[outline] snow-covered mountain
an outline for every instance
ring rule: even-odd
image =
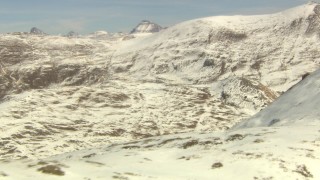
[[[144,20],[138,24],[131,32],[131,34],[146,33],[153,33],[161,31],[163,28],[159,25],[150,21],[146,20]]]
[[[319,66],[320,61],[319,44],[320,11],[319,5],[315,3],[311,3],[282,12],[270,15],[248,16],[224,16],[212,17],[194,20],[182,23],[145,38],[138,39],[130,43],[124,44],[116,50],[113,57],[114,61],[113,66],[117,69],[117,60],[122,67],[124,63],[130,67],[129,71],[137,76],[144,77],[149,75],[161,77],[172,74],[178,78],[195,83],[211,83],[231,76],[246,77],[257,80],[276,91],[282,92],[298,82],[303,74],[316,70]]]
[[[72,38],[57,36],[36,36],[26,33],[6,34],[0,35],[0,122],[0,161],[7,161],[13,159],[27,159],[25,162],[1,163],[0,177],[18,179],[29,176],[55,177],[37,172],[51,172],[63,174],[62,178],[85,178],[77,168],[93,169],[97,174],[85,176],[106,178],[105,172],[110,172],[107,177],[114,178],[146,179],[153,177],[165,179],[185,179],[191,176],[188,172],[197,168],[195,179],[229,176],[223,179],[238,177],[260,179],[267,179],[287,177],[292,179],[318,177],[319,143],[317,132],[318,126],[295,126],[296,123],[286,123],[298,112],[305,116],[298,116],[302,123],[311,118],[317,117],[318,103],[314,102],[315,107],[309,105],[309,99],[317,100],[317,85],[305,99],[281,101],[282,97],[302,95],[301,91],[310,86],[302,83],[318,83],[312,75],[285,94],[271,106],[240,127],[252,127],[249,129],[241,128],[226,132],[222,132],[266,107],[281,94],[300,81],[305,74],[320,68],[320,27],[320,4],[310,3],[286,11],[270,15],[248,16],[223,16],[203,18],[181,23],[156,33],[144,33],[144,35],[113,34],[98,32],[91,35]],[[82,149],[105,146],[113,144],[105,148],[98,148],[91,151],[86,150],[47,159],[50,156]],[[293,104],[287,110],[275,111],[282,103]],[[30,169],[23,168],[21,173],[15,174],[16,168],[29,165]],[[258,127],[271,123],[275,125],[289,125],[281,127]],[[125,157],[134,167],[123,167]],[[291,130],[302,132],[299,136],[289,139],[293,134]],[[162,163],[160,171],[149,169]],[[246,164],[250,167],[248,173],[240,175],[246,168]],[[308,116],[300,111],[312,112],[312,116]],[[266,171],[256,170],[262,165]],[[45,159],[38,162],[28,159]],[[175,172],[169,171],[173,167],[177,167]],[[314,109],[309,111],[302,110],[309,108]],[[224,170],[212,171],[219,168]],[[286,111],[293,114],[289,116]]]

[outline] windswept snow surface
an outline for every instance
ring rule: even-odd
[[[320,179],[320,173],[319,169],[320,159],[320,130],[319,126],[285,126],[283,127],[272,127],[243,129],[225,133],[215,133],[205,134],[191,133],[149,138],[134,142],[115,144],[105,147],[94,149],[73,152],[37,161],[26,160],[0,163],[0,177],[4,179],[93,179],[169,179],[177,180],[192,179],[218,179],[229,180],[238,179],[242,180],[251,179]]]

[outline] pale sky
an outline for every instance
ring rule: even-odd
[[[47,33],[52,34],[65,34],[72,30],[82,34],[87,34],[99,30],[104,30],[110,32],[129,32],[143,19],[149,20],[164,26],[170,26],[180,22],[197,18],[218,15],[231,15],[240,14],[244,15],[274,13],[286,9],[307,3],[309,0],[0,0],[0,33],[29,31],[33,27],[37,27]]]

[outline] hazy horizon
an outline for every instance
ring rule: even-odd
[[[219,15],[231,15],[240,14],[245,15],[273,13],[307,3],[307,0],[241,0],[234,2],[230,0],[226,0],[222,2],[217,0],[200,0],[196,1],[188,0],[164,0],[160,1],[150,0],[119,0],[115,1],[107,0],[59,0],[55,1],[35,0],[14,0],[2,2],[0,9],[0,33],[15,32],[29,32],[32,27],[36,27],[50,34],[65,34],[72,30],[81,34],[87,34],[95,31],[102,30],[110,32],[129,32],[142,20],[146,19],[156,23],[164,27],[173,25],[180,22],[197,18]]]

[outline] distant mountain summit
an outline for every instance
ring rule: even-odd
[[[144,20],[141,22],[130,32],[131,34],[136,33],[153,33],[158,32],[163,29],[160,25],[157,24],[147,20]]]
[[[80,35],[78,33],[74,31],[71,31],[67,33],[66,36],[69,37],[77,37]]]
[[[98,37],[96,38],[102,37],[100,38],[105,37],[106,37],[110,34],[106,31],[99,30],[101,31],[97,31],[91,34],[91,36]]]
[[[105,39],[109,39],[112,35],[107,32],[108,31],[99,30],[101,31],[97,31],[90,34],[85,37],[87,37],[92,39],[96,39],[100,40]]]
[[[31,27],[30,34],[42,35],[45,35],[47,33],[45,33],[41,30],[36,27],[33,27],[32,29]]]

